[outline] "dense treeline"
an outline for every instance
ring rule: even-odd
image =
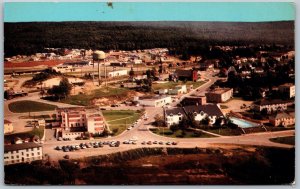
[[[45,22],[23,23],[4,23],[4,37],[5,35],[4,47],[5,57],[21,54],[29,55],[38,52],[42,52],[45,47],[70,48],[100,49],[105,50],[115,49],[116,50],[125,50],[142,49],[162,47],[173,49],[175,53],[181,53],[184,51],[189,51],[189,53],[201,53],[206,50],[208,45],[233,45],[256,44],[275,44],[294,45],[294,22],[289,21],[283,22],[247,23],[209,22]]]

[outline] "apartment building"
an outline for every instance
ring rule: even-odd
[[[233,89],[229,88],[216,88],[212,90],[211,90],[206,93],[205,93],[207,100],[207,102],[218,103],[226,102],[228,100],[233,96]]]
[[[38,144],[33,142],[28,142],[30,143],[15,144],[9,145],[5,145],[4,148],[4,164],[6,165],[18,163],[35,161],[36,160],[42,160],[43,155],[42,146]]]
[[[285,96],[289,98],[291,98],[295,97],[295,85],[291,83],[285,83],[287,84],[280,85],[278,88],[279,91]]]
[[[269,113],[273,111],[282,110],[286,110],[288,105],[292,105],[293,103],[289,101],[284,101],[280,99],[275,99],[269,100],[264,99],[257,101],[252,104],[252,109],[259,112],[263,110],[264,109],[266,109]]]
[[[272,125],[276,127],[277,126],[283,126],[285,127],[290,126],[295,124],[295,114],[293,113],[289,113],[281,112],[279,113],[278,113],[274,116],[270,116],[269,121]]]
[[[60,127],[66,131],[80,130],[80,128],[84,128],[87,126],[86,123],[87,122],[86,117],[86,112],[84,108],[82,107],[74,107],[76,108],[70,107],[72,108],[57,108],[56,111],[57,111],[56,118],[61,121]]]
[[[104,121],[102,116],[99,114],[94,114],[89,116],[88,115],[87,122],[88,127],[87,129],[89,133],[99,133],[99,134],[103,132],[105,127]]]

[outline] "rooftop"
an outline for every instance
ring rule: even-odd
[[[4,147],[4,152],[16,151],[17,150],[29,149],[33,148],[42,147],[42,146],[38,144],[33,142],[29,142],[29,143],[16,144],[6,145]]]
[[[216,88],[214,89],[207,92],[207,93],[222,94],[230,90],[233,90],[230,88]]]
[[[263,99],[261,100],[259,100],[255,102],[253,103],[257,105],[262,105],[260,106],[265,105],[280,104],[285,104],[290,102],[292,101],[286,101],[279,99],[275,99],[269,100]]]
[[[162,99],[170,96],[164,95],[157,95],[155,96],[145,96],[139,97],[139,100],[153,100]]]
[[[4,119],[4,124],[6,124],[13,123],[8,120]]]
[[[215,104],[208,104],[206,105],[197,105],[199,106],[195,105],[187,106],[183,107],[187,113],[192,113],[196,112],[199,113],[203,112],[207,114],[209,115],[207,116],[218,116],[216,117],[224,116],[219,107]]]

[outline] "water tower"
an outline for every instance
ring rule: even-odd
[[[100,87],[100,76],[101,78],[100,73],[100,63],[103,62],[104,62],[105,57],[105,53],[102,51],[97,50],[95,51],[94,51],[92,55],[93,57],[93,69],[94,67],[94,63],[95,61],[98,62],[98,81]]]

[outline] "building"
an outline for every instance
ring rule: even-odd
[[[286,110],[288,105],[292,105],[293,103],[289,101],[284,101],[280,99],[276,99],[270,100],[263,99],[258,101],[257,101],[252,104],[252,109],[259,112],[263,110],[264,109],[266,109],[268,113],[272,112],[273,111],[282,110]]]
[[[160,95],[168,94],[168,91],[170,90],[166,89],[159,89],[158,92]]]
[[[279,91],[285,96],[289,98],[291,98],[295,97],[295,85],[291,83],[285,83],[287,84],[280,85],[278,88]]]
[[[187,89],[186,85],[179,85],[177,86],[173,89],[169,89],[168,93],[171,95],[186,94],[187,93]]]
[[[198,79],[198,72],[196,70],[192,70],[193,69],[189,70],[177,70],[175,71],[175,75],[176,75],[178,79],[184,81],[184,80],[193,81],[197,81]]]
[[[186,115],[182,107],[178,108],[166,109],[165,112],[165,122],[167,127],[171,127],[169,126],[174,125],[181,123],[179,122],[184,118],[182,117],[186,117]]]
[[[277,113],[275,116],[271,116],[269,117],[269,121],[273,126],[277,127],[275,126],[283,126],[285,127],[290,126],[295,124],[295,115],[294,113],[290,113],[290,114],[283,112],[279,112],[281,113]]]
[[[200,122],[201,121],[207,117],[209,120],[209,125],[210,125],[214,124],[217,118],[225,117],[219,107],[215,104],[207,104],[205,105],[200,105],[196,106],[196,105],[191,106],[187,106],[183,107],[184,110],[187,115],[193,115],[195,120],[196,121]]]
[[[205,105],[194,105],[181,107],[177,108],[167,109],[165,111],[165,122],[168,127],[172,125],[179,124],[180,122],[184,117],[188,119],[191,119],[191,115],[193,116],[195,121],[199,122],[206,118],[206,116],[209,120],[210,125],[214,124],[217,118],[219,118],[224,117],[224,116],[219,107],[215,104],[207,104]]]
[[[57,112],[56,117],[57,120],[60,120],[61,123],[60,126],[63,130],[68,131],[72,131],[85,130],[86,126],[86,113],[84,108],[82,107],[72,107],[70,108],[57,108],[56,111]]]
[[[233,95],[233,89],[229,88],[214,88],[216,89],[211,90],[206,93],[205,94],[208,102],[219,103],[225,102],[230,99]]]
[[[11,122],[8,120],[4,119],[4,134],[12,133],[14,129],[13,126],[12,122]]]
[[[114,70],[116,71],[111,71],[107,73],[107,76],[110,77],[115,77],[124,76],[128,75],[128,70]]]
[[[162,95],[161,96],[157,95],[158,96],[147,96],[139,97],[135,97],[134,101],[138,102],[140,105],[145,106],[160,107],[170,104],[172,101],[170,96]]]
[[[42,160],[43,154],[42,150],[42,146],[38,144],[33,142],[28,142],[30,143],[15,144],[9,145],[5,145],[4,148],[4,165],[19,163],[25,162],[29,162],[37,160]]]
[[[97,134],[95,133],[99,134],[103,132],[105,128],[104,120],[102,116],[99,114],[94,114],[89,116],[88,115],[87,122],[87,131],[90,133]]]
[[[183,106],[194,105],[202,105],[206,104],[206,96],[188,96],[190,97],[185,97],[181,102],[181,103]]]
[[[99,134],[103,132],[105,128],[104,118],[99,114],[94,114],[88,115],[83,107],[71,107],[69,108],[57,108],[56,111],[57,111],[56,118],[60,123],[60,124],[57,131],[60,133],[62,138],[69,138],[74,139],[78,137],[82,137],[85,131],[94,134]]]

